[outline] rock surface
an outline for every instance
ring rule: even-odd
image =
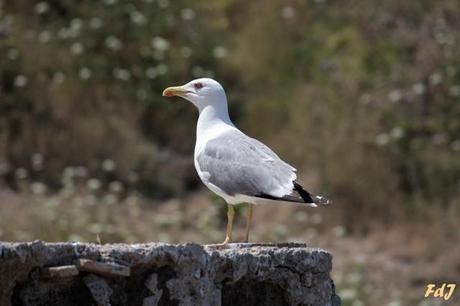
[[[82,243],[45,243],[37,241],[29,243],[0,243],[0,305],[168,305],[326,305],[335,306],[340,305],[340,299],[335,295],[334,286],[329,274],[332,267],[332,256],[324,250],[306,248],[302,244],[266,245],[244,244],[233,244],[223,250],[194,244],[175,245],[159,243],[139,244],[120,244],[102,245]]]

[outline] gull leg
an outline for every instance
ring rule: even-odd
[[[226,247],[228,243],[232,242],[232,231],[234,215],[235,213],[233,205],[227,204],[228,209],[227,216],[228,220],[227,221],[227,226],[226,237],[224,241],[222,242],[223,243],[206,245],[207,248],[211,248],[220,249]]]
[[[253,212],[253,204],[248,203],[247,221],[246,225],[246,229],[245,242],[247,243],[249,240],[249,235],[251,224]]]
[[[227,217],[227,224],[226,237],[222,245],[226,245],[227,243],[231,242],[232,238],[232,231],[234,215],[235,213],[233,205],[227,204],[228,208]]]

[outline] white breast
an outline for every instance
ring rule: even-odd
[[[237,129],[235,127],[222,122],[218,122],[204,132],[197,133],[197,137],[196,142],[194,153],[194,164],[197,172],[200,178],[205,185],[212,191],[218,195],[224,198],[227,202],[231,202],[231,196],[227,194],[221,189],[213,184],[209,182],[211,176],[209,172],[202,171],[199,164],[197,160],[197,156],[205,149],[206,145],[209,141],[218,137],[229,131]]]

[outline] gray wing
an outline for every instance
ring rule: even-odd
[[[292,193],[296,176],[296,169],[284,162],[270,149],[262,143],[236,130],[227,133],[206,143],[205,147],[197,156],[197,161],[201,171],[208,173],[209,178],[208,181],[218,187],[230,195],[241,194],[251,196],[266,196],[275,198],[279,198]]]

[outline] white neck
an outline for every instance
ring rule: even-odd
[[[226,100],[215,103],[206,105],[202,108],[199,108],[199,116],[197,124],[197,144],[208,140],[230,128],[235,128],[229,117],[227,105]]]

